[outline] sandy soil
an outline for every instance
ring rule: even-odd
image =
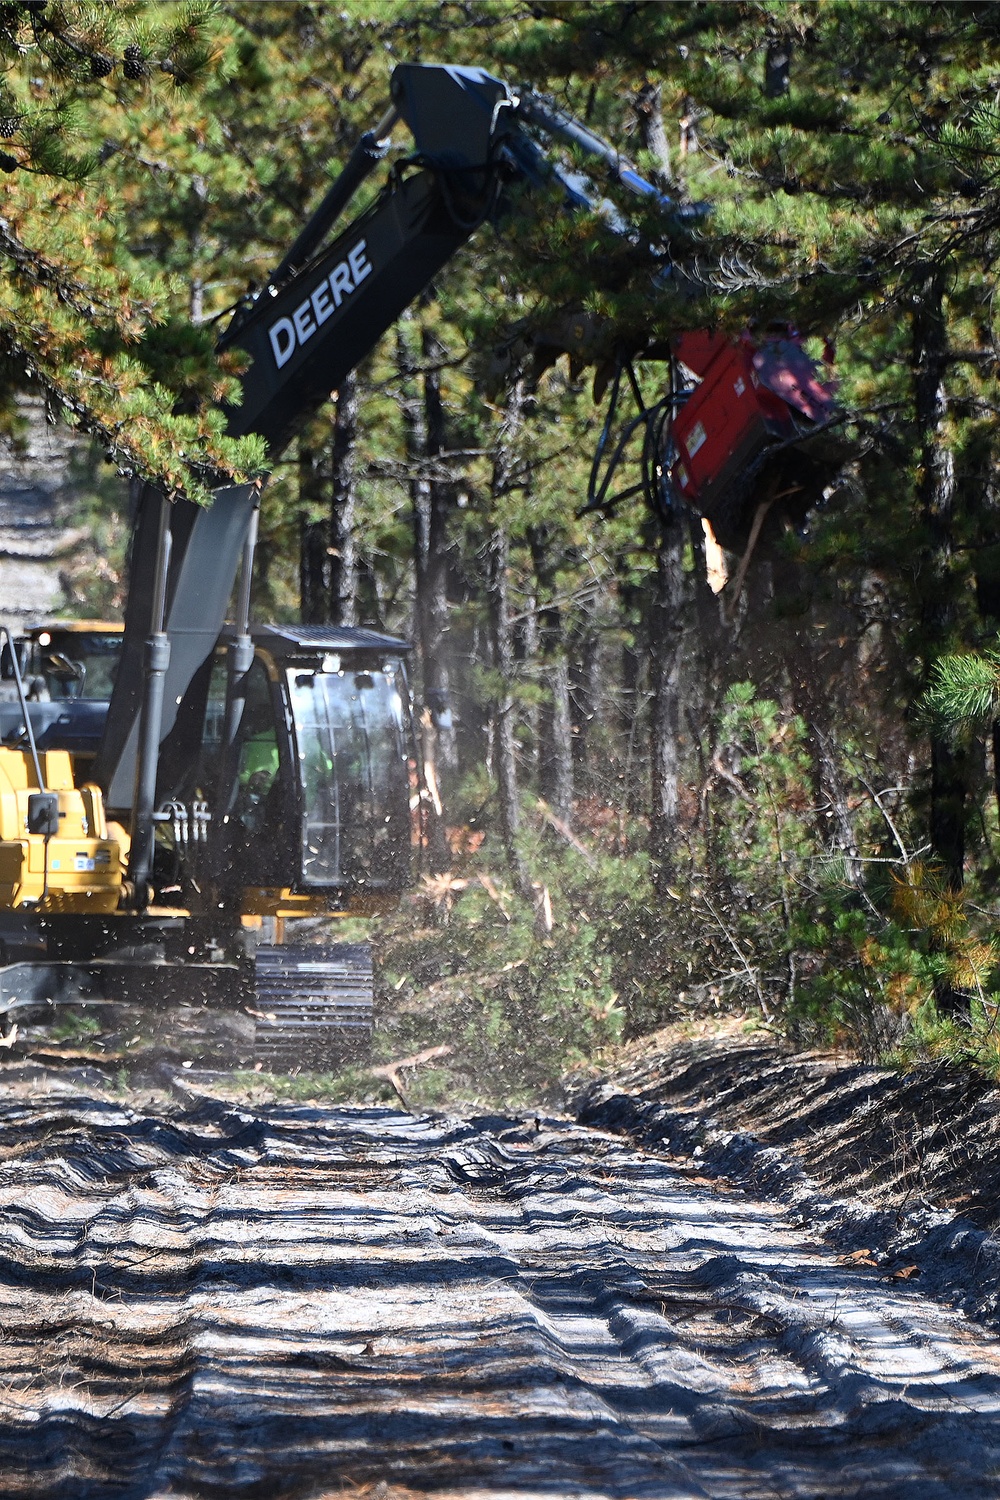
[[[833,1243],[864,1257],[891,1276],[901,1273],[991,1325],[1000,1324],[1000,1244],[994,1236],[1000,1219],[1000,1090],[983,1078],[945,1066],[925,1066],[907,1074],[850,1063],[834,1056],[793,1054],[772,1043],[733,1035],[684,1040],[667,1033],[635,1045],[604,1078],[577,1089],[576,1106],[580,1119],[624,1133],[700,1166],[701,1171],[782,1203]]]
[[[298,1500],[339,1495],[486,1497],[660,1497],[664,1500],[854,1500],[962,1500],[1000,1493],[1000,1343],[962,1315],[833,1245],[775,1197],[733,1189],[700,1164],[711,1148],[691,1146],[682,1157],[559,1117],[421,1118],[389,1110],[280,1104],[240,1107],[187,1090],[184,1102],[122,1102],[41,1075],[0,1098],[0,1494],[32,1500],[148,1500],[232,1496]]]

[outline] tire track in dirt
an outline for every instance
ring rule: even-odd
[[[35,1500],[242,1496],[295,1500],[360,1492],[482,1497],[707,1497],[715,1500],[844,1497],[969,1500],[1000,1491],[1000,1345],[962,1317],[837,1256],[795,1227],[779,1208],[709,1184],[659,1155],[564,1121],[419,1119],[385,1110],[276,1106],[244,1111],[213,1101],[156,1113],[85,1098],[0,1106],[0,1495]]]

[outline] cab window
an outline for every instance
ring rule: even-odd
[[[305,884],[323,886],[347,884],[399,887],[408,881],[409,839],[408,786],[402,674],[393,663],[378,669],[325,671],[293,669],[288,672],[289,693],[295,728],[299,778],[303,802],[301,878]]]

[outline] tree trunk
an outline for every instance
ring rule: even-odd
[[[334,625],[353,626],[357,624],[357,563],[354,527],[356,491],[356,456],[358,397],[356,376],[352,373],[345,377],[337,394],[331,448],[331,491],[328,566],[329,588],[329,620]]]
[[[947,648],[956,616],[950,585],[949,567],[953,549],[953,525],[956,490],[954,458],[943,429],[948,409],[944,378],[947,365],[947,330],[944,307],[944,273],[939,269],[930,270],[920,289],[913,320],[913,359],[915,407],[921,463],[918,485],[918,499],[926,540],[918,578],[924,677],[928,678],[935,658]],[[964,881],[965,825],[968,767],[954,737],[948,730],[933,728],[930,737],[931,783],[930,842],[951,890],[961,890]]]
[[[574,782],[569,670],[561,611],[556,600],[556,573],[549,527],[533,527],[528,534],[538,591],[539,655],[546,694],[539,716],[539,780],[541,793],[556,814],[569,825],[572,817]]]
[[[505,419],[495,444],[491,485],[493,523],[486,546],[486,585],[493,663],[499,685],[493,707],[493,751],[498,793],[500,829],[510,875],[519,897],[533,902],[534,893],[530,877],[517,846],[520,817],[516,756],[514,683],[515,667],[509,600],[509,536],[501,516],[504,498],[515,485],[517,468],[516,449],[523,418],[524,382],[519,376],[509,391]]]
[[[532,884],[516,843],[520,822],[519,793],[516,762],[513,635],[510,619],[508,582],[509,540],[505,526],[497,525],[492,529],[486,548],[487,595],[489,611],[493,664],[500,683],[493,707],[493,755],[498,794],[500,830],[508,867],[517,893],[525,899],[533,900]]]
[[[620,677],[616,699],[618,730],[622,744],[622,789],[625,811],[634,816],[640,815],[647,806],[647,778],[645,772],[643,673],[649,655],[642,640],[643,620],[648,611],[644,607],[646,580],[640,583],[633,574],[631,561],[626,555],[616,558],[618,610],[622,641],[619,662]]]
[[[547,659],[551,700],[542,727],[542,790],[554,811],[568,826],[572,822],[574,785],[572,743],[572,723],[570,703],[570,679],[568,658],[564,649]]]
[[[533,578],[522,595],[521,607],[515,630],[515,660],[525,668],[525,675],[532,681],[538,676],[541,664],[537,585]],[[541,754],[540,737],[542,729],[542,702],[531,700],[521,706],[520,719],[527,732],[527,742],[522,741],[522,764],[527,760],[530,780],[540,789],[540,766]]]
[[[569,679],[572,748],[575,782],[579,794],[590,795],[600,791],[599,765],[594,765],[591,750],[591,731],[598,719],[600,704],[600,679],[599,640],[591,622],[585,621],[574,633],[570,658]]]
[[[427,456],[432,465],[426,493],[426,512],[417,514],[417,588],[426,696],[435,721],[438,763],[448,774],[457,771],[457,743],[450,699],[450,669],[448,648],[449,612],[447,589],[449,541],[448,529],[452,487],[434,473],[434,463],[446,450],[445,418],[439,370],[433,367],[446,352],[431,330],[425,329],[422,336],[422,352],[426,368],[424,378],[424,407]]]
[[[642,148],[651,153],[657,164],[654,175],[658,187],[668,192],[676,188],[671,168],[670,150],[662,116],[661,87],[646,81],[638,91],[633,102]]]
[[[661,887],[673,878],[676,844],[679,765],[679,690],[682,638],[683,569],[683,529],[677,521],[661,528],[657,549],[656,589],[651,614],[651,639],[650,644],[653,703],[651,734],[651,796],[650,851],[656,883]]]
[[[307,624],[325,624],[327,620],[327,601],[325,583],[327,559],[327,524],[319,513],[322,504],[324,487],[320,454],[311,446],[303,442],[299,447],[298,466],[300,521],[299,569],[300,581],[300,619]]]
[[[359,624],[380,631],[386,630],[386,612],[383,583],[375,569],[371,556],[359,551],[356,555],[357,611]]]
[[[416,365],[408,337],[413,320],[405,318],[398,327],[396,346],[412,509],[415,596],[414,607],[424,704],[420,719],[422,754],[432,805],[428,823],[428,858],[432,872],[447,870],[450,860],[446,834],[444,782],[456,766],[455,734],[449,699],[449,678],[444,641],[448,626],[447,583],[447,489],[433,473],[434,462],[444,450],[444,413],[438,372],[424,373],[422,397],[416,387]],[[424,360],[439,358],[439,344],[427,330],[421,338]]]

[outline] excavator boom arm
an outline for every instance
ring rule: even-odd
[[[244,348],[251,360],[243,379],[243,402],[227,412],[230,433],[263,435],[273,461],[398,317],[496,208],[503,180],[558,181],[572,206],[594,206],[577,175],[548,160],[533,135],[543,133],[586,151],[636,193],[656,193],[610,147],[565,114],[527,92],[522,96],[481,69],[402,64],[392,73],[390,109],[374,130],[363,135],[347,164],[263,290],[240,305],[219,346]],[[226,486],[206,511],[182,500],[172,505],[163,633],[169,643],[162,711],[149,757],[163,745],[158,796],[173,796],[170,765],[187,766],[196,748],[186,742],[198,717],[183,708],[191,683],[206,670],[224,621],[257,498],[255,486]],[[110,807],[126,816],[133,812],[149,639],[154,630],[152,602],[158,591],[160,494],[147,486],[136,500],[123,656],[94,773]],[[324,247],[325,239],[385,152],[381,136],[400,118],[413,136],[414,155],[395,168],[374,202]]]

